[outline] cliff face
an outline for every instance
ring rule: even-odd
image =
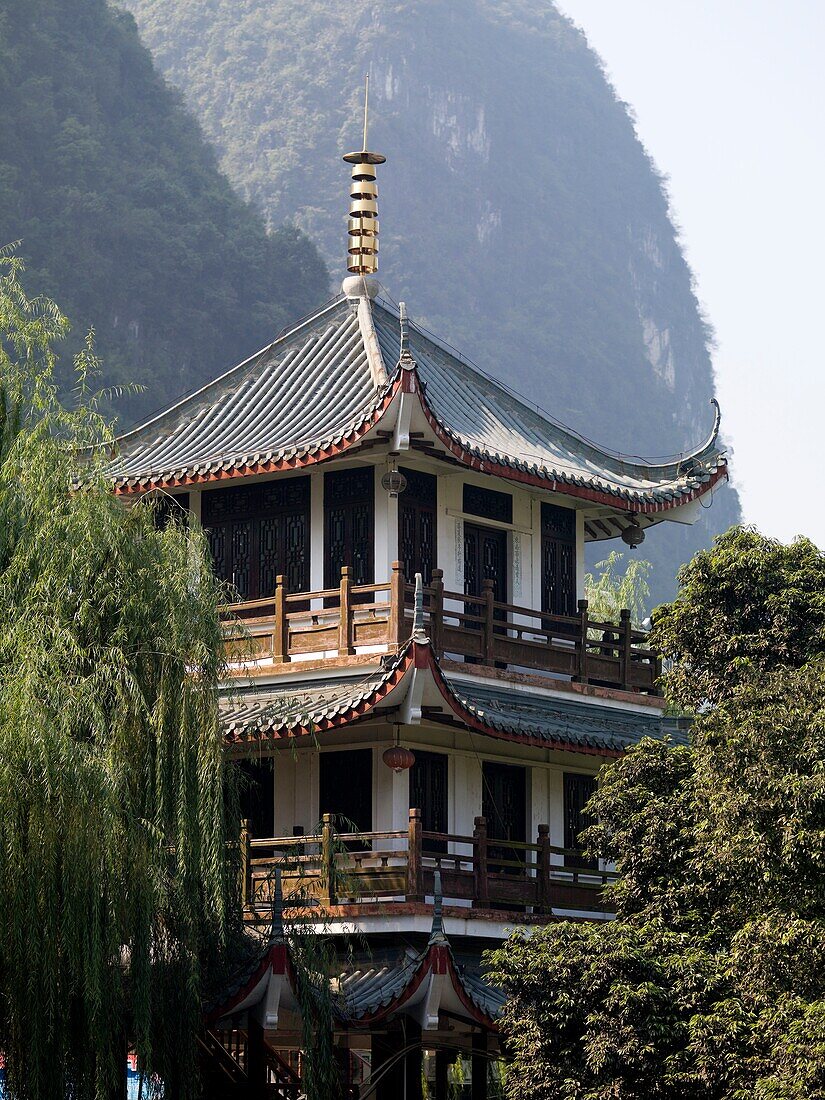
[[[75,327],[60,364],[59,381],[65,389],[72,385],[71,356],[93,324],[106,384],[140,383],[145,392],[118,401],[118,409],[129,420],[159,406],[265,344],[286,321],[325,300],[329,278],[316,248],[293,228],[268,235],[261,214],[239,198],[217,166],[215,155],[193,118],[156,70],[129,14],[109,8],[105,0],[7,0],[0,15],[0,244],[21,240],[20,253],[27,261],[26,285],[56,299]]]
[[[317,241],[335,277],[344,273],[347,173],[339,155],[360,143],[360,104],[364,71],[372,71],[370,144],[390,157],[381,171],[381,280],[393,298],[406,300],[411,316],[457,345],[483,368],[518,389],[566,424],[621,451],[651,456],[676,453],[703,438],[711,421],[712,374],[707,333],[667,208],[661,180],[637,138],[626,106],[619,102],[582,35],[545,0],[403,0],[126,0],[162,68],[195,108],[229,175],[274,225],[290,218]],[[738,517],[736,494],[724,489],[698,528],[653,531],[643,550],[660,567],[655,596],[667,595],[677,563]]]

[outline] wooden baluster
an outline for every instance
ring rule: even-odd
[[[321,844],[323,884],[322,900],[329,906],[337,904],[337,899],[335,887],[335,862],[333,814],[323,814],[322,823],[322,835]]]
[[[494,635],[493,631],[494,613],[494,581],[490,578],[485,578],[482,582],[482,595],[484,619],[483,630],[483,664],[492,666],[495,662],[494,651]]]
[[[406,628],[405,611],[405,578],[401,562],[397,560],[392,562],[392,568],[390,584],[390,613],[388,635],[388,645],[393,646],[401,646],[409,636]]]
[[[279,574],[276,578],[276,587],[274,599],[275,611],[273,637],[273,663],[284,663],[289,657],[288,620],[286,610],[286,577]]]
[[[240,864],[241,882],[242,902],[244,909],[253,902],[251,854],[251,837],[248,819],[242,819],[240,833]]]
[[[418,808],[410,808],[409,813],[407,871],[406,901],[423,902],[424,898],[423,886],[422,845],[422,811]]]
[[[621,647],[620,651],[621,667],[621,687],[628,690],[632,687],[631,679],[632,633],[631,615],[629,609],[620,609],[620,631]]]
[[[587,657],[588,625],[589,618],[588,613],[588,602],[585,598],[577,601],[580,619],[579,632],[579,637],[577,641],[578,670],[575,679],[581,683],[588,683],[587,667],[588,663]]]
[[[432,571],[432,579],[431,583],[432,591],[430,609],[430,640],[435,657],[443,657],[443,570],[434,567]]]
[[[539,824],[537,842],[539,848],[537,873],[538,879],[538,894],[540,911],[547,913],[551,911],[550,894],[550,873],[551,861],[549,829],[548,824]]]
[[[472,907],[489,909],[489,889],[487,855],[487,822],[485,817],[479,815],[475,820],[475,827],[473,835],[475,884],[475,896]]]
[[[341,567],[339,610],[339,633],[338,656],[345,656],[354,654],[353,637],[353,625],[351,601],[351,568],[345,565]]]

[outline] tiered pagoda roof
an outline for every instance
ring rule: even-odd
[[[406,328],[406,354],[402,357],[402,321],[392,304],[365,296],[356,299],[341,296],[277,338],[271,345],[146,423],[121,436],[110,470],[119,492],[134,493],[157,487],[172,488],[304,467],[386,443],[400,431],[407,432],[411,448],[452,463],[643,517],[647,525],[667,517],[663,514],[702,496],[726,475],[726,458],[717,444],[719,411],[708,439],[694,450],[662,462],[624,457],[591,443],[493,380],[435,338],[410,325]],[[587,527],[590,539],[613,537],[624,528],[609,522]],[[409,395],[403,416],[402,396]]]

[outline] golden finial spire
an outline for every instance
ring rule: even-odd
[[[375,166],[386,161],[384,155],[367,151],[369,74],[365,80],[363,147],[361,151],[346,154],[343,159],[352,165],[351,201],[348,224],[348,272],[361,276],[374,274],[377,270],[378,238],[378,220],[377,189]]]

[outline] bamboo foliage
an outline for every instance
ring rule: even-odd
[[[27,299],[19,281],[20,261],[7,251],[0,256],[0,896],[0,1047],[5,1053],[10,1095],[21,1100],[99,1099],[115,1096],[121,1088],[127,1045],[135,1046],[147,1071],[164,1077],[167,1098],[194,1095],[197,1085],[194,1047],[205,960],[219,960],[235,908],[227,859],[224,770],[215,699],[223,660],[217,607],[219,598],[201,534],[172,523],[159,530],[150,503],[129,507],[114,496],[101,471],[113,441],[87,385],[95,365],[91,345],[76,363],[79,405],[66,410],[53,389],[54,344],[66,334],[67,322],[51,302]]]

